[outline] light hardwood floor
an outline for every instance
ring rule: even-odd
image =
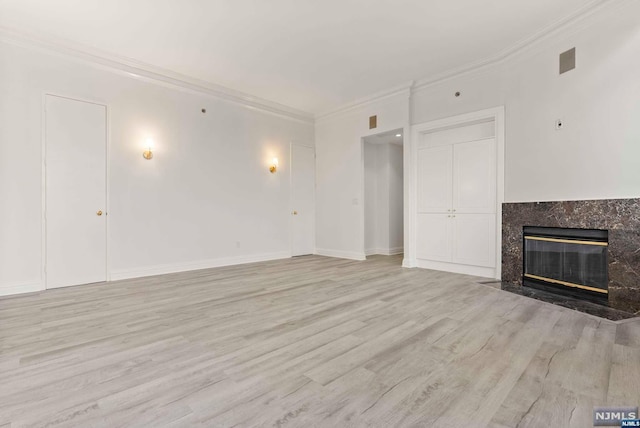
[[[440,427],[591,427],[593,405],[635,406],[640,404],[640,325],[636,322],[615,323],[475,283],[479,278],[432,271],[400,268],[400,257],[375,256],[363,263],[309,255],[300,258],[54,290],[32,295],[0,299],[0,426],[89,426],[324,427],[386,427],[409,426]]]

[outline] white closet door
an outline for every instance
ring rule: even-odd
[[[418,211],[424,213],[444,213],[449,211],[452,207],[452,170],[453,166],[451,146],[442,146],[442,147],[419,149],[417,166],[418,176]]]
[[[45,162],[46,182],[46,288],[53,288],[106,281],[106,106],[54,96],[46,95]]]
[[[451,238],[452,230],[452,218],[447,214],[426,214],[422,213],[417,215],[417,234],[422,238],[417,241],[416,255],[418,259],[430,260],[447,262],[451,260],[452,254],[452,242]]]
[[[453,168],[454,172],[453,179],[453,207],[457,213],[495,213],[496,207],[496,167],[495,138],[453,145]]]
[[[457,214],[452,218],[453,238],[453,246],[452,262],[476,266],[490,267],[491,268],[495,267],[496,245],[496,214]]]

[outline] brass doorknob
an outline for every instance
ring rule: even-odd
[[[104,213],[100,210],[98,210],[96,214],[98,215],[96,216],[100,216]]]
[[[298,212],[294,210],[292,214],[295,215],[299,214],[298,213]]]

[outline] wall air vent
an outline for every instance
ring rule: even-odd
[[[577,49],[573,48],[560,54],[559,61],[559,73],[562,74],[569,71],[574,69],[576,66],[576,50]]]

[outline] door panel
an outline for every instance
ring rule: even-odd
[[[456,214],[452,221],[453,229],[453,250],[452,261],[457,263],[495,268],[496,242],[496,214]]]
[[[420,238],[417,240],[416,255],[418,259],[441,261],[447,262],[451,260],[451,230],[452,218],[447,214],[426,214],[422,213],[417,215],[417,236]]]
[[[313,148],[291,144],[291,183],[292,189],[291,193],[292,241],[292,256],[297,256],[310,254],[314,254],[315,240],[315,228],[314,224],[315,216],[315,153]]]
[[[45,132],[46,258],[46,288],[53,288],[106,281],[106,106],[47,95],[45,99]]]
[[[424,213],[447,212],[452,208],[452,150],[451,146],[445,146],[436,148],[422,149],[418,150],[418,161],[417,165],[418,177],[418,212]]]
[[[453,208],[459,213],[495,213],[496,207],[496,185],[495,142],[494,138],[466,143],[456,144],[453,147],[454,176],[453,181]]]

